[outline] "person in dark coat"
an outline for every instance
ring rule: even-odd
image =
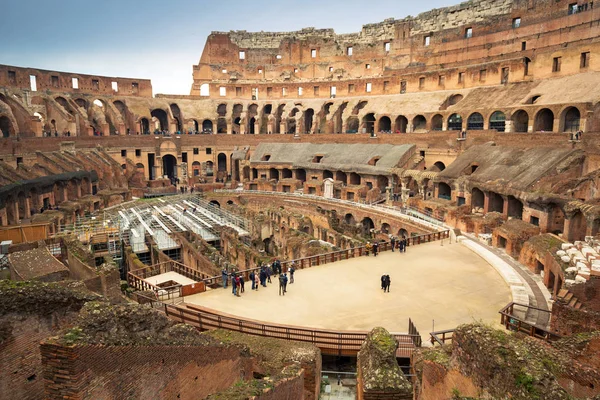
[[[226,269],[224,267],[222,270],[222,276],[223,288],[227,288],[228,280],[228,274]]]
[[[244,278],[242,274],[240,274],[239,277],[240,288],[240,292],[243,293],[245,292],[244,283],[245,283]]]
[[[256,289],[255,288],[255,275],[254,271],[252,271],[249,276],[250,281],[251,279],[252,286],[252,290]]]
[[[384,292],[389,292],[390,290],[391,280],[389,275],[385,275],[385,285]]]
[[[374,242],[373,245],[373,252],[375,258],[378,254],[379,244],[378,242]]]
[[[396,243],[396,239],[393,235],[390,240],[391,244],[391,251],[394,252],[394,250]]]
[[[381,278],[381,289],[385,291],[386,275],[382,275]]]
[[[289,283],[292,284],[294,283],[294,275],[295,269],[293,265],[293,263],[288,270],[290,274]]]

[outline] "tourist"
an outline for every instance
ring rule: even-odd
[[[244,283],[245,283],[244,278],[242,274],[239,275],[240,292],[243,293],[245,292]]]
[[[390,290],[391,280],[389,275],[386,275],[385,278],[385,287],[384,292],[389,292]]]
[[[273,272],[272,271],[271,267],[268,264],[265,268],[265,269],[267,280],[268,283],[272,283],[271,280],[271,276]]]
[[[382,275],[381,278],[381,289],[385,291],[386,277],[386,275]]]
[[[407,244],[408,246],[408,241],[406,237],[403,237],[402,244],[403,242],[402,248],[402,252],[406,253]]]
[[[396,239],[392,234],[390,239],[391,247],[391,251],[394,252],[394,250],[396,243]]]
[[[236,285],[237,287],[236,280],[236,274],[235,272],[231,274],[231,278],[232,292],[235,296],[236,294]]]
[[[264,266],[261,266],[260,275],[260,284],[264,287],[266,287],[266,283],[267,275]]]
[[[294,273],[295,271],[294,264],[292,263],[288,271],[289,271],[290,275],[289,283],[292,284],[294,283]]]
[[[281,296],[282,294],[285,295],[287,282],[287,276],[284,274],[283,274],[279,276],[279,295]]]
[[[228,274],[226,268],[223,268],[222,270],[222,274],[223,288],[227,288],[228,280]]]
[[[255,290],[257,290],[258,292],[259,286],[259,273],[255,273],[254,276],[254,284]]]
[[[253,271],[251,271],[250,275],[249,273],[249,278],[252,284],[252,290],[256,289],[255,288],[255,272]]]
[[[365,244],[366,256],[369,256],[370,252],[372,248],[372,246],[371,242],[367,242],[366,246]]]
[[[372,246],[374,257],[376,257],[378,253],[379,245],[378,241],[374,242],[373,246]]]
[[[241,283],[240,275],[235,275],[235,290],[234,294],[238,297],[240,297],[240,293]]]
[[[288,278],[286,273],[283,273],[284,281],[284,293],[288,292],[287,291]]]

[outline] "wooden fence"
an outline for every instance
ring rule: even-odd
[[[317,329],[276,324],[269,324],[259,321],[245,319],[221,313],[217,311],[189,304],[182,306],[165,304],[164,309],[167,316],[175,321],[191,325],[202,331],[218,329],[224,329],[252,335],[287,340],[306,342],[311,343],[320,348],[323,354],[342,356],[355,356],[358,352],[368,333],[364,331],[340,331]],[[416,347],[420,346],[421,336],[414,334],[391,333],[398,341],[397,357],[409,358]]]

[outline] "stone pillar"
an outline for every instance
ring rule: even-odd
[[[490,196],[489,192],[484,192],[484,208],[483,206],[484,214],[485,214],[489,212],[490,200]]]
[[[509,206],[508,197],[504,196],[502,196],[503,200],[503,209],[502,213],[504,217],[508,218],[508,210]]]
[[[281,122],[280,125],[280,134],[286,134],[287,132],[287,124],[285,122]]]
[[[362,345],[357,357],[357,400],[413,400],[413,387],[398,365],[396,357],[396,351],[398,347],[398,342],[388,331],[378,326],[370,332]]]
[[[62,191],[62,199],[65,199],[62,201],[76,200],[74,199],[69,199],[68,194],[67,186],[65,185],[58,189]]]
[[[508,119],[509,120],[505,120],[505,132],[514,132],[514,126],[512,120]]]
[[[442,127],[442,131],[447,131],[448,129],[448,124],[447,119],[443,119]]]

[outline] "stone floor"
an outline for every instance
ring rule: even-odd
[[[460,324],[478,320],[500,326],[498,311],[512,300],[509,288],[496,271],[481,258],[462,245],[445,241],[443,246],[436,242],[410,247],[407,253],[385,252],[376,257],[362,257],[297,271],[295,275],[296,283],[288,285],[288,293],[284,296],[279,296],[275,277],[272,284],[253,292],[250,284],[246,282],[245,291],[239,298],[232,296],[230,288],[213,290],[184,298],[186,302],[201,305],[230,314],[247,318],[277,323],[338,330],[369,330],[376,326],[382,326],[392,332],[406,332],[408,328],[408,317],[412,319],[426,341],[435,320],[435,330],[451,329]],[[391,293],[384,293],[380,288],[380,276],[388,273],[391,278]]]
[[[337,384],[337,380],[333,377],[331,377],[330,382],[329,392],[322,391],[320,395],[319,400],[352,400],[356,399],[356,379],[343,379],[340,385]]]

